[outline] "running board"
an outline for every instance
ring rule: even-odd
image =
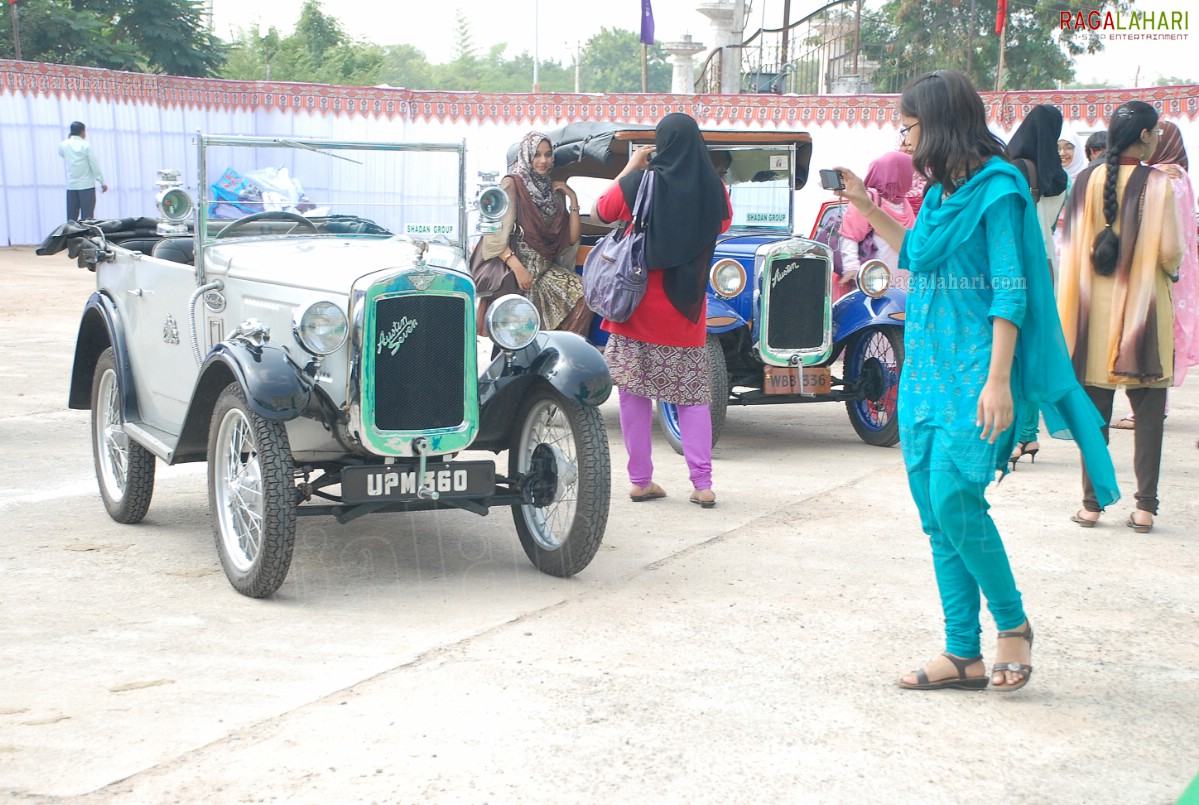
[[[166,463],[171,464],[178,442],[178,437],[143,423],[126,422],[123,429],[127,435]]]

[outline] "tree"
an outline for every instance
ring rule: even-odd
[[[603,27],[600,32],[587,41],[581,61],[581,90],[589,92],[619,93],[642,91],[641,62],[642,48],[638,34],[628,31]],[[669,92],[671,88],[672,67],[666,62],[665,53],[658,45],[652,45],[648,51],[648,92]]]
[[[881,65],[874,81],[878,90],[898,91],[909,78],[934,69],[956,69],[968,74],[980,90],[995,89],[1000,39],[995,33],[996,3],[988,0],[888,0],[879,15],[863,15],[862,51]],[[1060,29],[1060,12],[1126,7],[1126,0],[1031,0],[1019,4],[1008,2],[1004,80],[1005,88],[1051,89],[1074,79],[1073,56],[1103,50],[1102,42],[1095,32]]]
[[[264,36],[256,26],[250,32],[240,34],[231,47],[229,57],[222,72],[223,77],[244,80],[274,80],[349,85],[373,85],[379,83],[385,60],[385,52],[379,46],[354,42],[345,34],[336,18],[325,15],[318,0],[306,0],[301,10],[294,34],[282,38],[273,27]]]
[[[380,81],[391,86],[404,87],[411,89],[429,89],[433,87],[432,70],[423,52],[413,46],[405,44],[383,48]]]
[[[202,24],[202,0],[40,0],[19,4],[22,57],[27,60],[124,70],[194,76],[212,76],[224,59],[223,45]],[[0,54],[7,57],[15,54],[11,28],[0,26]]]

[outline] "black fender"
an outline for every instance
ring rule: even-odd
[[[286,350],[268,342],[260,346],[242,340],[220,342],[210,351],[200,370],[185,419],[173,463],[206,459],[208,433],[216,400],[230,383],[237,382],[244,391],[248,406],[253,413],[267,420],[285,421],[297,418],[308,408],[312,392],[312,384]]]
[[[139,421],[140,419],[122,317],[111,297],[103,292],[97,291],[92,293],[85,305],[77,337],[67,406],[72,409],[90,410],[94,372],[100,355],[109,347],[113,347],[119,390],[122,401],[122,411],[125,421]]]
[[[543,330],[530,345],[513,353],[510,360],[503,355],[496,359],[479,380],[480,429],[471,448],[503,450],[507,448],[514,417],[530,388],[537,383],[547,383],[564,396],[582,405],[597,407],[607,400],[612,391],[612,381],[603,355],[583,338],[573,333]]]

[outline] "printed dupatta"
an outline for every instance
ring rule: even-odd
[[[1170,376],[1173,370],[1173,355],[1163,357],[1158,339],[1158,316],[1173,316],[1173,310],[1159,310],[1154,286],[1162,266],[1176,266],[1182,249],[1177,220],[1178,212],[1169,178],[1162,172],[1146,166],[1136,166],[1123,189],[1117,223],[1120,245],[1110,311],[1091,311],[1095,273],[1091,258],[1094,240],[1106,225],[1103,209],[1107,164],[1084,170],[1076,179],[1066,218],[1064,245],[1061,257],[1058,308],[1076,376],[1085,382],[1091,315],[1108,315],[1108,339],[1105,358],[1106,382],[1114,385],[1126,382],[1149,384]]]

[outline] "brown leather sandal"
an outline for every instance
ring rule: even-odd
[[[645,502],[666,497],[666,493],[664,489],[652,481],[646,487],[636,487],[635,485],[630,493],[630,499],[634,502]]]
[[[968,658],[959,657],[946,652],[941,654],[953,664],[959,674],[955,677],[950,677],[930,682],[926,672],[922,667],[913,671],[917,678],[917,684],[904,683],[901,678],[897,683],[900,688],[910,690],[934,690],[951,688],[971,690],[983,690],[989,685],[989,678],[986,674],[984,665],[984,674],[980,676],[966,676],[966,668],[972,664],[984,660],[981,655]]]

